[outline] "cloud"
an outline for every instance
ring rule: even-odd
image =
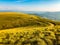
[[[8,5],[10,6],[4,5],[0,5],[0,10],[12,10],[25,11],[52,11],[50,12],[56,11],[60,11],[60,3],[56,4],[48,5],[43,6],[45,5],[41,6],[38,6],[40,5],[36,6],[30,5],[32,6],[28,5],[30,6],[17,5],[10,5],[12,6]]]

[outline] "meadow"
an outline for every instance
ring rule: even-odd
[[[60,22],[53,21],[48,19],[42,18],[38,16],[27,14],[22,13],[10,12],[0,12],[0,45],[60,45]]]

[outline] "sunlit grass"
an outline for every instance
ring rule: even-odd
[[[21,13],[11,12],[0,12],[0,45],[59,45],[60,43],[59,44],[60,39],[59,35],[60,37],[60,25],[59,27],[60,23],[59,22],[55,22],[51,20],[46,19],[36,16],[28,14]]]

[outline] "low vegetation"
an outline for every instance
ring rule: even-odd
[[[30,31],[32,30],[26,31],[28,30],[16,32],[0,32],[0,44],[5,45],[59,45],[60,43],[60,29],[51,29],[47,31],[47,29],[45,30],[37,30],[33,29],[35,30]]]
[[[0,12],[0,29],[6,29],[13,28],[20,27],[33,26],[46,26],[50,25],[49,22],[43,21],[42,18],[41,18],[37,16],[26,14],[20,13],[16,13],[12,12],[14,13],[10,12],[7,12],[3,13],[5,12]]]
[[[43,18],[37,16],[26,14],[21,13],[9,12],[0,12],[0,45],[60,45],[60,23],[58,22],[57,22]],[[13,28],[13,29],[12,30],[12,28]]]

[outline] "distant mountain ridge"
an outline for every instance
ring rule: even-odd
[[[24,11],[12,10],[0,10],[0,12],[20,12],[30,14],[36,15],[46,18],[54,20],[60,21],[60,11],[58,12],[53,12],[41,11]]]
[[[60,21],[60,12],[48,12],[38,15],[49,19]]]
[[[36,15],[46,18],[54,20],[60,21],[60,12],[38,12],[40,11],[37,12],[33,11],[35,12],[31,11],[33,12],[28,11],[30,12],[23,12],[26,13]]]

